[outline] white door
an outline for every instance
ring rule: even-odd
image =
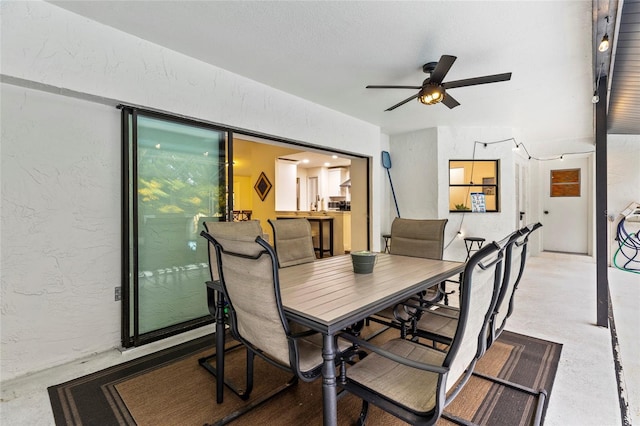
[[[528,188],[528,170],[526,167],[516,163],[515,174],[515,186],[516,192],[515,196],[516,202],[516,229],[521,229],[531,221],[527,219],[528,202],[527,198]]]
[[[583,254],[588,254],[588,235],[589,221],[588,208],[590,196],[589,158],[572,158],[561,160],[546,161],[541,164],[542,197],[543,250],[550,251]]]

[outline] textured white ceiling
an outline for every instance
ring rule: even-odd
[[[436,126],[506,126],[520,129],[521,140],[528,142],[563,140],[593,139],[592,73],[592,2],[588,0],[555,1],[364,1],[93,1],[51,1],[60,6],[110,26],[332,109],[380,126],[385,133],[394,134]],[[511,81],[449,90],[462,105],[452,110],[441,104],[428,106],[412,101],[390,112],[383,110],[414,94],[411,90],[365,90],[366,84],[420,85],[425,77],[421,67],[424,63],[438,60],[443,53],[459,57],[444,81],[508,72],[513,72]]]

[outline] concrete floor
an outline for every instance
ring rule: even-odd
[[[538,256],[529,258],[516,298],[515,310],[506,329],[563,344],[562,354],[545,421],[546,426],[583,426],[587,425],[608,426],[640,424],[640,362],[638,336],[640,313],[636,306],[640,300],[640,275],[609,268],[609,280],[617,335],[619,340],[618,357],[622,364],[621,378],[622,392],[618,391],[611,335],[611,329],[596,327],[595,288],[595,263],[591,257],[544,253]],[[5,425],[55,425],[46,388],[134,358],[211,332],[210,326],[182,336],[177,336],[139,348],[122,352],[116,349],[65,365],[2,384],[2,402],[0,406],[0,424]],[[629,406],[624,424],[619,399],[620,392]]]

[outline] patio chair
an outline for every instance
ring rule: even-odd
[[[503,248],[493,241],[473,255],[466,264],[461,285],[461,297],[460,314],[455,333],[448,352],[443,352],[407,339],[392,339],[380,347],[347,334],[342,336],[373,352],[363,360],[350,367],[341,366],[340,386],[363,400],[358,425],[364,425],[370,403],[411,424],[433,425],[442,414],[444,409],[457,395],[471,375],[476,362],[486,350],[486,331],[488,322],[496,301],[502,266]]]
[[[231,334],[246,347],[246,396],[251,392],[253,385],[253,366],[255,354],[270,364],[293,373],[293,377],[287,382],[268,395],[260,398],[258,402],[253,402],[246,408],[250,409],[297,383],[298,379],[308,382],[320,377],[323,364],[322,350],[323,344],[321,334],[288,321],[285,316],[282,306],[276,254],[268,243],[261,237],[208,237],[215,247],[222,291],[229,304]],[[348,341],[337,339],[338,360],[342,353],[352,346]],[[223,419],[222,424],[232,420],[245,413],[236,412]]]
[[[393,255],[399,255],[434,259],[441,260],[443,256],[444,240],[444,230],[448,219],[436,220],[424,220],[395,218],[392,224],[391,231],[392,244],[389,251]],[[371,316],[369,320],[406,331],[406,322],[410,320],[411,314],[403,309],[390,307]],[[423,292],[417,296],[423,305],[435,303],[447,296],[444,282]]]
[[[278,263],[281,268],[315,261],[316,257],[313,245],[311,227],[309,221],[303,218],[298,219],[293,219],[267,220],[273,229],[274,237],[274,244],[277,255]]]
[[[526,260],[526,248],[529,236],[532,232],[543,225],[537,223],[525,227],[507,236],[503,241],[506,241],[505,252],[504,270],[495,310],[490,320],[488,335],[488,347],[497,339],[504,328],[507,319],[513,311],[513,302],[515,291],[524,271]],[[423,338],[440,343],[449,344],[454,334],[459,313],[459,308],[438,305],[426,310],[421,310],[421,315],[417,316],[411,325],[412,329],[406,333],[414,338]],[[416,305],[418,301],[414,301],[412,306]]]
[[[520,230],[518,236],[505,255],[505,271],[502,284],[495,311],[491,321],[489,346],[497,339],[505,327],[507,319],[511,316],[514,306],[514,297],[525,268],[527,256],[527,246],[530,235],[536,230],[542,226],[541,222],[528,225]]]
[[[235,222],[203,221],[204,230],[201,234],[207,240],[208,260],[211,280],[205,283],[207,292],[207,303],[210,314],[216,319],[216,333],[225,333],[226,315],[224,313],[227,308],[225,298],[221,291],[216,250],[210,237],[237,237],[241,236],[254,238],[263,235],[263,230],[258,220]],[[218,404],[223,402],[223,383],[242,399],[247,399],[249,394],[234,383],[224,378],[224,355],[218,358],[217,355],[234,350],[242,346],[241,344],[233,345],[225,349],[223,344],[216,344],[216,352],[198,360],[199,364],[217,378],[220,371],[220,380],[217,380],[217,390],[216,395]],[[216,366],[211,365],[210,361],[216,358]]]
[[[402,324],[408,329],[403,332],[403,336],[410,336],[415,342],[422,338],[431,341],[435,347],[437,342],[449,346],[455,334],[459,318],[460,308],[438,304],[433,304],[430,306],[424,306],[418,298],[412,298],[402,303],[402,310],[409,313],[411,318]],[[511,255],[511,250],[517,239],[521,235],[521,231],[515,231],[497,243],[504,247],[504,251],[505,259],[510,259]],[[503,274],[500,280],[500,295],[506,281],[510,275],[509,271],[511,264],[505,260],[503,267]],[[494,315],[490,318],[489,329],[487,334],[489,340],[491,337],[491,325]],[[398,306],[395,311],[399,310]],[[462,296],[462,289],[460,293]]]

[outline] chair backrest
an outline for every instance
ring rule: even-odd
[[[450,390],[457,380],[467,372],[466,378],[458,385],[458,391],[468,378],[476,362],[486,350],[487,332],[489,321],[493,312],[502,275],[503,248],[497,242],[491,242],[473,254],[466,264],[460,290],[460,311],[456,331],[443,365],[450,368],[447,378],[446,391]],[[448,397],[455,397],[456,391]]]
[[[257,236],[262,236],[263,232],[259,220],[250,220],[252,221],[230,222],[223,222],[205,221],[203,225],[207,233],[214,238],[237,237],[251,237],[254,241]],[[208,247],[209,253],[209,264],[212,280],[215,281],[219,280],[216,251],[210,240]]]
[[[269,244],[260,237],[212,237],[216,251],[221,282],[225,295],[230,306],[231,331],[235,338],[247,345],[267,354],[282,365],[291,367],[290,349],[288,336],[289,332],[288,325],[283,312],[278,281],[278,270],[275,254]]]
[[[311,227],[309,221],[303,218],[298,219],[292,219],[268,220],[272,227],[274,236],[274,244],[277,255],[278,263],[281,268],[306,263],[312,262],[316,260],[315,251],[313,245]]]
[[[526,226],[518,231],[513,241],[505,246],[505,258],[503,279],[492,322],[492,329],[489,344],[491,344],[497,339],[504,328],[508,317],[512,314],[515,291],[522,276],[524,271],[527,255],[527,249],[528,239],[531,233],[542,226],[539,222]]]
[[[397,218],[392,222],[391,233],[391,243],[390,254],[418,257],[435,259],[439,260],[443,258],[444,238],[444,232],[448,219],[440,219],[426,220]]]

